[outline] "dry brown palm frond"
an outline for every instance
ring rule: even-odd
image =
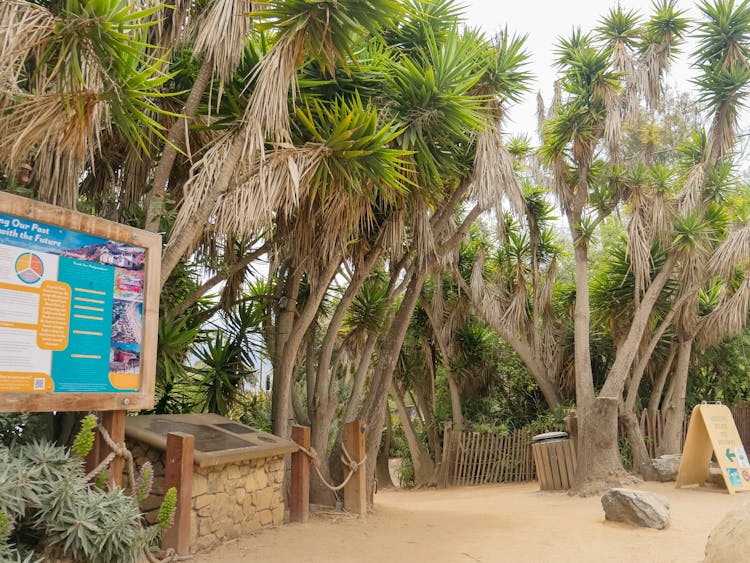
[[[637,75],[641,91],[649,108],[656,110],[662,109],[663,103],[663,77],[668,72],[670,64],[670,47],[660,44],[653,43],[648,46],[642,58],[640,68]]]
[[[485,286],[484,277],[484,267],[485,257],[484,253],[481,249],[477,255],[471,272],[469,289],[471,293],[472,300],[480,304],[484,295],[487,291]]]
[[[712,255],[708,263],[707,272],[709,276],[719,276],[729,280],[733,275],[737,268],[744,268],[750,261],[750,225],[744,225],[740,227],[732,230]]]
[[[649,206],[640,190],[631,190],[631,204],[633,208],[627,227],[627,251],[634,276],[636,295],[638,299],[647,288],[651,274],[651,248],[653,240],[644,215]]]
[[[543,142],[543,130],[544,124],[547,118],[546,115],[546,110],[544,100],[541,91],[538,91],[536,99],[537,103],[536,118],[537,116],[537,133]]]
[[[302,147],[294,147],[280,148],[266,154],[263,165],[258,164],[259,154],[250,168],[237,176],[238,184],[217,200],[214,212],[215,221],[211,226],[212,231],[229,236],[242,237],[249,237],[271,225],[275,214],[283,213],[289,218],[296,212],[301,198],[308,192],[311,179],[322,162],[326,153],[323,146],[315,144],[309,144]]]
[[[700,319],[696,336],[697,343],[703,348],[717,343],[725,339],[740,333],[747,327],[748,311],[750,307],[750,277],[746,273],[742,283],[732,296],[725,300],[706,316]]]
[[[192,167],[190,177],[183,187],[183,202],[173,225],[173,232],[193,232],[209,228],[200,224],[190,228],[193,218],[204,205],[207,196],[216,183],[226,162],[226,158],[235,140],[235,132],[229,131],[216,141],[206,152],[201,160]],[[239,169],[237,173],[239,183],[249,176],[248,170]]]
[[[411,243],[413,252],[418,256],[420,260],[429,261],[431,256],[436,256],[435,240],[431,224],[428,205],[420,198],[415,198],[411,210]]]
[[[76,161],[81,162],[88,156],[92,156],[93,150],[99,146],[99,122],[102,110],[98,92],[80,92],[69,96],[63,96],[59,94],[14,96],[14,101],[0,107],[0,161],[12,168],[26,159],[31,152],[47,145],[52,145],[56,150],[70,154]]]
[[[407,237],[406,224],[406,211],[402,208],[392,210],[390,219],[382,232],[382,244],[394,262],[398,262],[404,257],[404,251],[405,241]]]
[[[715,163],[727,154],[731,150],[735,143],[738,117],[735,106],[725,102],[714,115],[712,121],[709,131],[707,147],[707,153],[709,156],[709,162]]]
[[[38,198],[42,201],[70,209],[75,209],[79,198],[79,182],[84,171],[85,161],[85,154],[75,154],[61,150],[53,143],[44,143],[37,152],[34,165],[33,178],[39,187]]]
[[[623,75],[624,79],[624,89],[622,93],[621,100],[622,116],[630,123],[635,123],[640,112],[639,85],[639,72],[637,62],[633,52],[623,41],[617,41],[614,45],[612,51],[615,69]]]
[[[649,204],[647,207],[647,222],[650,234],[654,240],[658,240],[662,248],[668,248],[672,236],[671,227],[671,218],[673,214],[673,201],[663,193],[654,193],[649,199]]]
[[[459,245],[453,245],[448,252],[442,253],[439,263],[440,267],[444,270],[448,270],[453,266],[457,264],[460,256],[460,250]],[[448,240],[458,232],[458,226],[453,222],[448,222],[441,233],[441,240]]]
[[[16,84],[18,77],[18,73],[23,70],[23,63],[32,51],[42,48],[52,37],[52,32],[57,22],[53,15],[46,9],[36,4],[23,0],[3,0],[0,4],[0,86],[6,82]]]
[[[224,84],[234,73],[242,58],[245,43],[249,34],[250,20],[247,14],[252,10],[252,3],[248,0],[213,0],[210,7],[201,17],[197,25],[197,30],[192,55],[210,60],[219,83],[219,90],[217,95],[216,106],[220,104]]]
[[[703,189],[705,178],[705,169],[701,162],[690,168],[687,172],[682,190],[678,196],[678,211],[682,214],[689,214],[694,212],[701,206],[703,199]]]
[[[511,298],[505,311],[502,317],[502,322],[508,326],[512,332],[519,332],[526,333],[526,331],[529,319],[528,314],[528,293],[525,283],[516,283]]]
[[[622,99],[615,89],[611,88],[606,88],[602,93],[602,97],[606,111],[604,127],[604,140],[608,149],[611,159],[615,162],[619,161],[619,150],[622,134]]]
[[[149,155],[145,153],[141,147],[128,144],[125,157],[123,163],[122,188],[121,201],[126,208],[134,208],[140,204],[150,182],[150,174],[152,170],[152,161]]]
[[[245,140],[245,155],[252,158],[254,152],[263,152],[264,141],[268,138],[277,143],[288,143],[290,138],[288,108],[290,90],[294,101],[295,88],[296,64],[303,54],[304,36],[298,35],[291,39],[283,38],[277,42],[259,64],[256,82],[243,118],[246,135]]]
[[[172,48],[180,42],[186,41],[190,38],[186,36],[192,31],[191,25],[195,21],[191,17],[192,2],[189,0],[170,0],[169,4],[166,8],[169,10],[166,18],[164,11],[157,11],[150,17],[150,21],[158,22],[149,29],[150,33],[149,40],[150,44],[159,46],[164,49]],[[144,8],[148,7],[165,6],[160,0],[150,0]]]
[[[554,82],[553,92],[553,96],[547,113],[547,119],[550,119],[555,116],[557,110],[562,101],[562,89],[560,80],[559,79]]]
[[[471,197],[484,209],[492,209],[504,195],[508,200],[513,211],[520,217],[525,216],[526,209],[522,189],[514,168],[512,157],[504,145],[500,123],[495,123],[480,133],[477,141]]]
[[[434,286],[431,298],[427,306],[429,308],[431,318],[440,325],[444,325],[445,305],[444,300],[442,276],[439,271],[433,276]],[[434,329],[439,330],[442,326],[438,326]]]
[[[572,194],[567,182],[568,166],[564,156],[560,155],[554,158],[552,165],[552,176],[551,180],[553,192],[555,193],[560,203],[562,210],[567,213],[573,206]]]

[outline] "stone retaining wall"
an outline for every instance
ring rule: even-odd
[[[209,549],[225,541],[250,534],[261,529],[281,525],[284,518],[283,486],[285,465],[283,456],[272,457],[202,468],[194,466],[192,490],[191,537],[191,553]],[[164,452],[141,443],[127,441],[138,467],[147,460],[153,464],[155,479],[152,493],[143,505],[148,521],[154,524],[164,493]]]

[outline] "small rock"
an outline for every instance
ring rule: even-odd
[[[675,481],[679,470],[681,459],[681,454],[667,454],[641,464],[641,474],[646,481],[658,481],[660,482]]]
[[[743,554],[747,555],[750,551],[750,502],[746,502],[729,511],[711,532],[706,546],[704,563],[733,563],[743,560]]]
[[[617,488],[609,489],[602,497],[601,500],[606,520],[628,523],[636,526],[663,529],[668,526],[670,520],[668,499],[662,495],[640,491]]]

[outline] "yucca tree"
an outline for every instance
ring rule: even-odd
[[[300,0],[291,2],[258,2],[260,9],[252,14],[256,27],[267,31],[271,37],[271,46],[255,70],[253,87],[240,121],[221,136],[196,166],[194,175],[186,185],[187,197],[181,207],[164,254],[162,264],[162,283],[179,261],[194,246],[197,238],[192,225],[204,225],[217,211],[217,201],[229,191],[260,180],[257,172],[268,166],[277,175],[276,182],[268,177],[262,178],[264,197],[245,202],[250,206],[236,211],[262,222],[276,209],[272,206],[286,196],[296,197],[293,181],[288,177],[298,175],[310,162],[304,162],[284,178],[278,178],[278,163],[266,163],[265,142],[288,144],[291,139],[289,120],[289,99],[296,89],[295,78],[300,64],[308,57],[313,58],[328,75],[338,66],[348,68],[353,56],[353,38],[375,31],[383,24],[397,17],[400,5],[392,0],[360,1],[342,3],[323,0],[308,2]],[[250,165],[244,175],[238,165],[242,160]],[[303,152],[301,158],[310,158],[309,152]],[[287,163],[290,155],[286,154],[283,159]]]
[[[678,213],[674,228],[674,248],[681,256],[677,275],[680,286],[677,299],[683,298],[675,313],[676,345],[677,350],[670,399],[665,406],[668,414],[664,439],[661,446],[662,454],[680,451],[681,427],[678,421],[684,418],[687,380],[693,344],[700,330],[704,335],[704,343],[716,342],[741,330],[745,325],[747,313],[747,287],[744,281],[746,256],[741,234],[746,228],[742,217],[732,217],[723,206],[726,197],[737,186],[733,178],[732,151],[736,141],[739,111],[747,97],[747,87],[750,82],[750,3],[725,0],[713,2],[704,2],[699,5],[703,18],[698,27],[699,44],[694,57],[700,72],[697,82],[702,104],[709,117],[709,126],[706,135],[697,135],[683,148],[684,186],[679,196]],[[698,290],[708,291],[717,284],[717,280],[724,280],[720,299],[715,309],[701,316],[697,295]]]
[[[597,398],[595,391],[590,354],[591,322],[588,255],[591,238],[597,227],[619,204],[623,197],[635,192],[628,183],[620,165],[618,135],[626,95],[631,84],[638,84],[641,68],[648,68],[649,61],[641,59],[642,67],[630,69],[632,61],[628,56],[636,35],[643,43],[657,44],[659,39],[668,44],[660,68],[664,67],[684,25],[672,2],[655,6],[655,14],[648,23],[635,29],[634,17],[619,10],[611,12],[601,25],[603,47],[598,46],[594,36],[577,32],[568,40],[561,41],[558,56],[563,96],[544,125],[541,155],[550,173],[551,183],[569,226],[574,251],[576,296],[574,314],[576,405],[579,422],[579,450],[576,484],[578,491],[585,494],[599,490],[605,482],[627,479],[621,464],[617,443],[617,417],[620,398],[657,299],[672,270],[676,258],[669,259],[658,273],[647,270],[648,284],[639,286],[632,318]],[[640,91],[661,88],[657,85],[640,85]],[[654,32],[655,21],[659,23],[660,35]],[[660,78],[661,70],[653,78]]]

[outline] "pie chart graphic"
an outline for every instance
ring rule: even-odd
[[[18,256],[18,257],[15,263],[15,270],[17,275],[20,280],[27,284],[32,284],[37,282],[42,278],[44,271],[44,266],[40,257],[30,252],[26,252]]]

